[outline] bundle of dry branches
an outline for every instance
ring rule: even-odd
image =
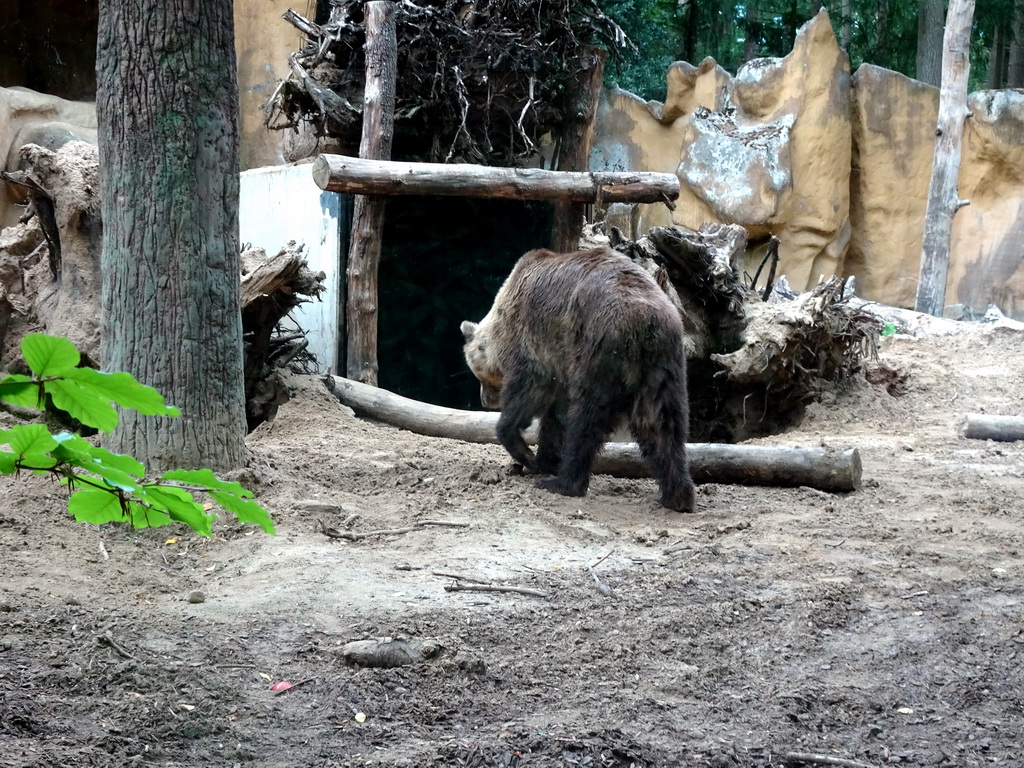
[[[473,3],[456,0],[404,0],[396,5],[398,60],[394,146],[396,158],[511,166],[536,153],[545,134],[558,135],[581,71],[592,68],[597,45],[614,51],[630,43],[618,26],[601,12],[595,0],[552,2],[541,0],[482,0]],[[341,153],[356,155],[360,137],[363,83],[365,77],[363,3],[355,0],[333,0],[329,21],[319,26],[290,10],[284,17],[306,36],[307,46],[290,58],[292,73],[267,104],[267,125],[274,130],[310,123],[317,135],[338,140]]]

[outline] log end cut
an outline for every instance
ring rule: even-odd
[[[314,161],[312,165],[312,178],[319,188],[323,190],[327,190],[331,177],[331,170],[330,165],[327,159],[324,155],[319,155]]]

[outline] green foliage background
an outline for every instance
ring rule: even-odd
[[[747,58],[784,56],[790,52],[796,32],[823,4],[814,0],[763,0],[740,2],[720,0],[600,0],[601,9],[621,26],[637,47],[636,53],[624,52],[620,64],[610,63],[605,80],[645,99],[665,100],[665,72],[670,63],[678,60],[696,64],[709,55],[733,75]],[[839,2],[825,3],[838,40],[845,24],[849,28],[850,42],[847,48],[853,70],[865,62],[892,69],[912,77],[916,74],[917,0],[849,0],[849,14],[844,15]],[[971,89],[985,88],[994,29],[1010,29],[1014,0],[977,0],[971,48]],[[878,17],[884,7],[885,18]]]

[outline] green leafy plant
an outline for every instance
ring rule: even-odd
[[[275,529],[268,512],[253,500],[253,494],[238,483],[218,479],[210,469],[166,471],[158,481],[145,481],[146,467],[132,456],[113,453],[71,432],[53,433],[42,424],[23,424],[0,431],[0,445],[8,445],[8,450],[0,449],[0,474],[13,474],[23,471],[53,475],[72,489],[67,508],[77,521],[98,524],[114,521],[127,522],[135,528],[157,527],[176,522],[185,524],[203,536],[211,536],[214,517],[192,494],[202,491],[225,510],[234,514],[241,523],[253,523],[272,535]],[[11,375],[0,381],[0,399],[14,405],[42,410],[48,395],[54,405],[85,425],[107,433],[117,426],[119,416],[113,403],[146,415],[180,416],[179,409],[165,404],[161,394],[125,373],[106,373],[79,366],[80,354],[67,339],[32,333],[22,339],[22,353],[33,375]]]

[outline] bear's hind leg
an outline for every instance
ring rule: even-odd
[[[638,444],[641,454],[658,482],[661,493],[660,503],[667,508],[681,512],[693,512],[695,508],[695,490],[689,469],[685,446],[688,432],[688,410],[685,400],[685,389],[681,394],[669,386],[652,397],[640,396],[634,405],[630,418],[630,429]]]

